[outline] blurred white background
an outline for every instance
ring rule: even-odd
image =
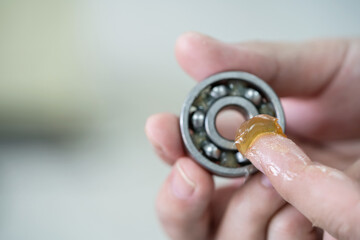
[[[148,115],[157,112],[179,113],[183,100],[194,84],[189,77],[184,74],[175,61],[173,50],[176,39],[181,33],[191,30],[202,32],[225,41],[262,40],[299,40],[322,37],[360,36],[360,1],[309,1],[239,1],[170,1],[72,0],[50,1],[0,0],[0,239],[166,239],[158,223],[153,207],[157,191],[170,170],[157,159],[145,137],[144,124]]]

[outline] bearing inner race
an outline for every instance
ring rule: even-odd
[[[208,136],[213,143],[218,146],[224,149],[236,151],[237,150],[234,144],[234,141],[230,141],[221,136],[216,128],[215,123],[216,117],[221,110],[227,107],[233,107],[241,112],[248,119],[249,119],[259,114],[255,106],[248,100],[242,97],[227,96],[229,97],[224,97],[218,100],[213,104],[210,107],[207,112],[205,120],[205,130]]]

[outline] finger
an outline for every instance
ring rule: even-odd
[[[291,140],[276,134],[264,134],[259,136],[245,154],[248,159],[259,169],[267,175],[274,186],[281,196],[308,218],[315,226],[319,226],[334,236],[342,239],[348,236],[354,236],[354,238],[360,238],[360,230],[357,225],[360,221],[360,188],[355,182],[343,173],[335,169],[314,163],[308,158],[300,148],[295,145]]]
[[[328,233],[326,232],[324,232],[323,240],[338,240],[336,239]]]
[[[211,202],[211,207],[210,205],[212,216],[212,222],[211,224],[215,230],[216,229],[220,224],[226,211],[226,209],[230,201],[236,192],[240,187],[242,187],[245,182],[245,178],[237,178],[239,179],[234,179],[234,182],[232,182],[228,185],[227,185],[217,188],[213,196],[213,198]]]
[[[348,54],[357,46],[355,41],[345,40],[323,40],[301,43],[279,43],[251,42],[236,44],[223,43],[207,36],[196,33],[186,33],[178,39],[175,50],[178,62],[186,72],[197,80],[201,80],[208,76],[221,71],[235,70],[253,73],[268,82],[280,97],[304,97],[290,102],[284,106],[288,124],[287,129],[299,135],[318,140],[331,139],[340,139],[359,136],[360,126],[348,123],[358,116],[342,114],[344,106],[350,111],[356,107],[357,102],[350,98],[358,91],[356,87],[348,87],[358,79],[353,77],[344,84],[346,72],[352,76],[344,66],[349,65],[348,56],[352,57],[355,54]],[[321,93],[325,94],[323,98],[314,100],[306,97],[318,97]],[[336,127],[342,125],[341,131]],[[356,65],[355,59],[351,65]]]
[[[347,42],[331,40],[327,41],[317,41],[300,44],[296,43],[281,43],[283,44],[254,42],[250,43],[234,44],[224,43],[204,35],[197,33],[191,32],[183,35],[178,39],[175,50],[178,62],[188,74],[198,80],[201,80],[208,76],[218,72],[229,70],[234,70],[245,71],[256,75],[268,82],[280,96],[308,96],[316,94],[326,87],[339,70],[347,51]]]
[[[267,238],[265,239],[272,240],[286,240],[290,239],[295,240],[305,240],[318,239],[318,234],[316,230],[312,225],[312,223],[297,210],[291,205],[287,204],[277,213],[275,215],[271,220],[268,227],[267,234]]]
[[[166,162],[170,164],[174,164],[175,160],[185,155],[179,127],[179,122],[178,118],[174,115],[165,113],[154,115],[148,118],[145,127],[145,131],[148,138],[154,147],[157,154]]]
[[[268,222],[274,213],[285,204],[284,200],[280,197],[271,185],[267,178],[262,174],[257,174],[244,184],[234,195],[231,199],[222,221],[217,234],[217,239],[264,239]]]
[[[345,145],[347,144],[352,145],[352,141],[348,141],[344,142],[337,141],[338,146],[339,145],[344,147],[339,149],[332,147],[335,146],[335,142],[331,143],[325,142],[313,141],[306,139],[297,138],[292,135],[287,131],[286,134],[291,139],[307,154],[312,161],[321,163],[333,168],[343,171],[346,169],[356,161],[355,154],[357,153],[354,153],[355,149],[351,146],[347,147]],[[359,149],[360,147],[359,143],[358,145]],[[338,160],[341,159],[341,161]]]
[[[282,98],[281,102],[284,108],[286,115],[287,131],[290,131],[294,135],[312,139],[318,141],[345,140],[358,138],[360,133],[360,124],[353,124],[359,121],[359,116],[357,116],[356,111],[352,114],[343,114],[349,112],[353,112],[352,109],[356,109],[357,99],[349,97],[355,95],[348,92],[348,89],[352,88],[351,83],[347,84],[340,80],[344,87],[339,86],[337,89],[338,94],[325,95],[320,98]],[[355,100],[353,101],[343,101],[344,96]],[[354,84],[353,88],[357,88]]]
[[[186,158],[181,158],[176,162],[170,175],[163,186],[158,197],[156,207],[161,222],[165,230],[172,239],[207,239],[208,233],[208,228],[210,220],[209,208],[209,204],[214,188],[214,184],[211,176],[203,169],[190,159]]]
[[[356,161],[350,166],[345,170],[345,173],[350,177],[354,179],[355,181],[360,182],[360,159]]]

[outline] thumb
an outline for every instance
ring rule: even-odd
[[[283,198],[295,207],[311,221],[315,225],[324,229],[336,238],[345,239],[360,239],[360,189],[357,183],[338,170],[313,162],[309,158],[294,142],[283,136],[272,133],[259,135],[246,152],[245,155],[255,166],[267,176],[275,188]]]

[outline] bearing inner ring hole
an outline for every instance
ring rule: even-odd
[[[216,129],[220,136],[228,140],[233,141],[234,141],[237,131],[239,127],[242,123],[248,119],[248,114],[241,108],[237,106],[227,106],[220,110],[217,114],[215,120],[215,125]]]

